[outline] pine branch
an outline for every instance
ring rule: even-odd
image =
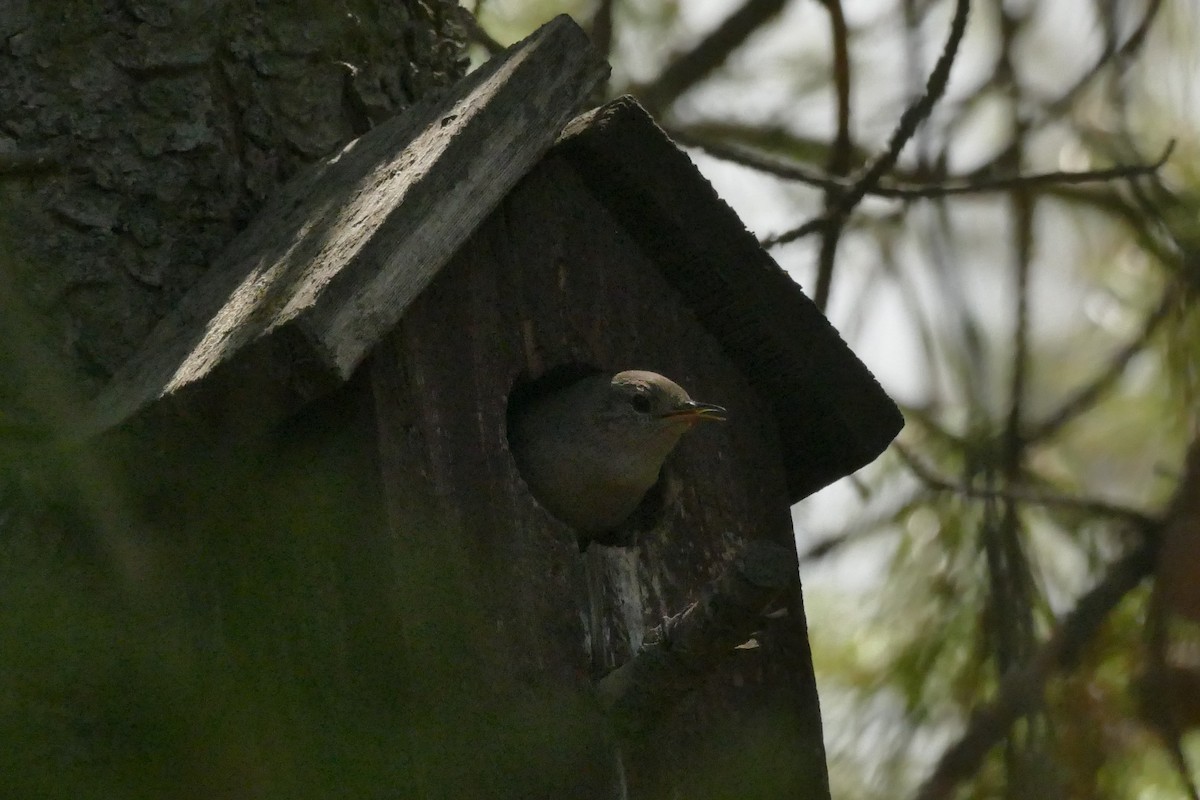
[[[1139,510],[1095,498],[1013,489],[988,489],[971,486],[952,481],[940,476],[906,447],[897,441],[891,447],[905,462],[912,472],[930,489],[958,494],[967,497],[1008,501],[1075,510],[1092,516],[1113,519],[1126,523],[1141,531],[1155,530],[1161,523],[1156,517]]]
[[[867,195],[900,200],[939,199],[949,196],[1037,189],[1127,180],[1156,175],[1170,157],[1176,143],[1172,139],[1155,162],[1115,166],[1103,169],[1079,171],[1051,171],[1021,175],[948,178],[936,183],[880,182],[867,190]],[[852,181],[834,176],[824,171],[757,152],[749,148],[707,140],[680,129],[671,129],[670,134],[673,139],[687,147],[694,147],[716,158],[734,163],[785,179],[792,180],[833,191],[849,191],[855,185]]]
[[[820,217],[777,236],[768,238],[765,246],[775,246],[793,241],[844,219],[880,180],[884,174],[893,168],[902,150],[923,120],[927,118],[943,95],[965,30],[970,4],[969,0],[957,0],[950,30],[945,47],[929,77],[924,94],[906,109],[890,139],[887,148],[861,170],[848,191],[840,197],[837,203]]]
[[[914,800],[943,800],[950,797],[961,782],[976,774],[988,752],[1005,737],[1015,720],[1040,708],[1045,683],[1053,672],[1066,670],[1075,666],[1085,645],[1092,639],[1107,616],[1128,593],[1138,586],[1153,569],[1155,547],[1149,539],[1137,549],[1114,564],[1104,578],[1080,599],[1073,610],[1066,615],[1055,632],[1026,665],[1009,671],[1001,680],[994,699],[976,710],[971,716],[964,734],[945,751],[931,774],[917,791]]]

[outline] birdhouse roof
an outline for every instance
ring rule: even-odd
[[[775,411],[792,497],[798,499],[874,460],[904,425],[899,410],[798,284],[781,269],[693,164],[633,99],[625,97],[574,119],[567,127],[554,150],[568,157],[574,168],[661,271]]]
[[[576,118],[577,110],[608,70],[570,18],[559,17],[449,89],[445,96],[382,124],[290,181],[235,240],[97,400],[80,436],[92,436],[144,417],[243,412],[250,403],[265,424],[343,383],[514,185],[552,150],[565,158],[638,243],[776,412],[792,497],[799,498],[871,461],[885,448],[903,424],[895,406],[802,290],[780,269],[691,163],[632,99],[624,98]]]

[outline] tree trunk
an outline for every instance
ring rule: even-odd
[[[262,204],[265,197],[301,167],[333,151],[378,122],[463,74],[462,10],[450,1],[361,0],[345,3],[270,3],[263,0],[12,0],[0,6],[0,206],[3,213],[3,306],[26,301],[71,384],[88,394],[105,381]],[[24,397],[31,410],[43,407],[44,398]]]
[[[461,76],[465,68],[460,8],[448,0],[350,0],[338,3],[269,3],[264,0],[6,0],[0,3],[0,609],[0,785],[13,797],[231,798],[411,796],[402,653],[394,593],[395,576],[380,514],[371,412],[357,399],[371,394],[360,380],[332,407],[319,405],[263,440],[219,452],[201,437],[169,436],[159,452],[136,443],[118,458],[93,446],[66,450],[53,443],[62,429],[284,181],[382,120]]]

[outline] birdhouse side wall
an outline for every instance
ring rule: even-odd
[[[794,549],[783,461],[771,407],[752,387],[632,238],[587,190],[566,161],[552,156],[528,174],[407,312],[398,329],[376,354],[373,368],[391,388],[380,396],[381,441],[400,467],[383,477],[392,499],[395,535],[403,548],[428,553],[427,534],[439,537],[436,548],[449,549],[477,620],[487,669],[496,691],[535,705],[535,699],[588,696],[593,681],[634,654],[648,630],[692,603],[745,541],[762,537]],[[698,399],[729,408],[728,424],[702,426],[687,435],[667,463],[662,508],[631,548],[593,547],[580,554],[576,532],[552,516],[532,497],[508,449],[506,405],[514,387],[567,364],[605,370],[650,369],[672,377]],[[766,621],[758,646],[737,651],[638,745],[624,748],[632,798],[682,790],[689,797],[721,796],[727,787],[768,773],[770,784],[738,796],[790,797],[825,785],[824,754],[798,580],[783,617]],[[415,483],[440,523],[419,529],[403,522]]]

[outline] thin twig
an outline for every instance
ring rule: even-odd
[[[1122,165],[1097,170],[1077,171],[1053,171],[1023,175],[948,178],[936,183],[920,184],[894,181],[882,182],[868,189],[867,195],[903,200],[934,199],[956,195],[1011,191],[1017,189],[1030,190],[1048,186],[1055,187],[1126,180],[1155,175],[1168,160],[1175,146],[1175,140],[1171,140],[1158,159],[1150,163]],[[699,149],[716,158],[745,166],[785,179],[794,180],[828,190],[849,191],[854,185],[852,181],[834,176],[824,171],[753,151],[749,148],[701,139],[679,129],[671,129],[670,136],[682,145]]]
[[[1042,506],[1070,509],[1094,516],[1121,520],[1143,531],[1156,528],[1160,523],[1157,518],[1145,512],[1125,506],[1094,498],[1014,489],[988,489],[964,485],[940,476],[900,442],[894,442],[892,447],[918,479],[932,489],[979,499],[1008,500]]]
[[[849,36],[841,0],[822,0],[829,15],[833,48],[833,80],[836,98],[836,136],[826,164],[827,174],[840,177],[849,169],[853,146],[850,135],[851,80],[849,57]],[[823,230],[813,301],[818,309],[825,310],[831,289],[837,251],[844,220],[844,215]],[[825,209],[833,208],[840,202],[842,190],[826,189]]]
[[[969,446],[967,436],[954,432],[934,418],[934,408],[914,405],[903,404],[900,409],[907,423],[915,422],[925,429],[925,433],[934,439],[936,445],[947,450],[959,452],[965,451]]]
[[[827,171],[832,175],[841,175],[849,168],[853,150],[850,129],[851,99],[851,78],[849,54],[849,32],[840,0],[821,0],[829,15],[833,53],[832,72],[836,98],[836,133],[827,164]]]
[[[1139,353],[1145,349],[1156,330],[1167,318],[1175,298],[1172,292],[1164,292],[1158,304],[1144,322],[1141,331],[1130,341],[1113,354],[1103,369],[1093,379],[1070,395],[1061,405],[1036,424],[1029,426],[1022,435],[1026,442],[1042,441],[1053,436],[1066,425],[1090,408],[1118,382],[1131,360]]]
[[[798,556],[801,567],[808,566],[837,552],[844,547],[861,541],[868,537],[882,533],[895,532],[894,523],[916,508],[929,503],[934,491],[926,487],[921,487],[910,491],[902,501],[868,517],[859,518],[834,533],[820,535]]]
[[[613,22],[614,0],[600,0],[590,22],[589,35],[593,48],[606,60],[610,58],[613,36]]]
[[[998,674],[1004,674],[1030,657],[1036,646],[1033,617],[1034,587],[1029,562],[1021,540],[1022,523],[1019,502],[1010,496],[999,501],[1001,514],[993,516],[986,504],[982,533],[989,579],[987,599],[990,623],[985,627],[993,642],[993,656]],[[1025,459],[1025,447],[1020,435],[1029,374],[1029,275],[1034,245],[1033,228],[1034,201],[1029,192],[1020,188],[1007,195],[1011,224],[1014,295],[1014,327],[1007,410],[1000,438],[999,475],[989,469],[985,473],[988,489],[997,478],[1005,490],[1019,483]],[[1024,89],[1013,67],[1013,48],[1023,20],[1003,7],[1000,13],[1001,48],[994,79],[1007,88],[1009,122],[1016,145],[1006,166],[1009,172],[1019,173],[1023,163],[1027,124],[1021,110]],[[1011,778],[1019,780],[1028,760],[1022,756],[1039,748],[1035,726],[1030,726],[1028,737],[1009,738],[1006,744],[1006,768]]]
[[[1168,142],[1160,156],[1152,162],[1116,166],[1094,170],[1072,171],[1051,171],[1040,173],[992,177],[964,177],[940,183],[924,185],[907,184],[890,184],[871,193],[880,196],[906,199],[935,198],[954,195],[1002,191],[1027,190],[1049,186],[1055,187],[1126,180],[1155,176],[1169,159],[1177,143],[1173,139]]]
[[[1143,209],[1134,205],[1131,200],[1123,196],[1110,185],[1103,184],[1096,186],[1049,186],[1046,193],[1068,204],[1084,206],[1098,211],[1121,224],[1128,235],[1141,249],[1152,255],[1159,264],[1169,268],[1177,268],[1180,262],[1181,247],[1165,224],[1151,225]]]
[[[730,54],[739,47],[756,31],[781,11],[787,0],[748,0],[715,30],[699,42],[690,50],[675,57],[652,84],[630,90],[652,114],[659,114],[685,92],[708,76],[725,62]]]
[[[767,240],[767,246],[773,246],[788,243],[843,219],[896,163],[902,149],[915,132],[918,125],[926,118],[943,95],[965,30],[970,4],[969,0],[957,0],[953,19],[945,47],[929,77],[924,94],[904,111],[885,149],[861,170],[852,185],[833,208],[828,209],[822,216],[803,225]]]
[[[470,40],[482,46],[491,55],[496,55],[504,51],[505,47],[488,33],[482,26],[474,14],[464,14],[465,22]],[[479,13],[482,3],[477,5],[475,14]]]
[[[1108,65],[1128,58],[1145,40],[1147,34],[1161,7],[1161,0],[1150,0],[1142,17],[1135,29],[1121,46],[1114,48],[1108,43],[1094,63],[1071,87],[1044,108],[1044,114],[1049,118],[1053,118],[1065,111],[1102,71]]]
[[[1042,106],[1030,123],[1030,131],[1040,130],[1061,117],[1111,62],[1127,58],[1144,43],[1147,34],[1161,7],[1161,0],[1151,0],[1139,24],[1124,43],[1114,51],[1111,47],[1106,47],[1097,58],[1093,65],[1078,78],[1076,82],[1057,97]],[[1014,143],[998,153],[991,159],[978,167],[970,177],[987,175],[1009,155]]]

